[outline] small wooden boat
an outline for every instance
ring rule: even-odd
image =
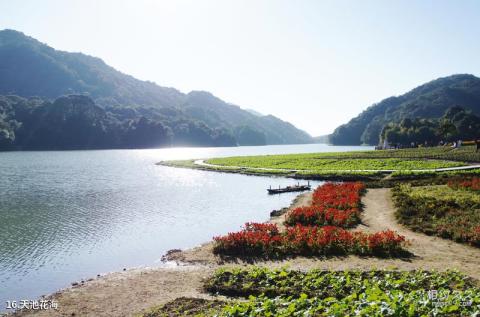
[[[267,189],[267,190],[269,194],[277,194],[289,192],[293,192],[309,190],[311,189],[311,184],[310,186],[309,181],[307,185],[301,185],[298,183],[297,185],[284,187],[282,189],[279,185],[279,188],[271,188],[271,185],[269,189]]]

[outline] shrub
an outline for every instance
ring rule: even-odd
[[[270,257],[294,255],[319,256],[349,254],[384,256],[396,256],[404,253],[405,238],[389,230],[372,234],[360,232],[351,232],[338,227],[331,226],[317,227],[297,225],[290,227],[284,232],[279,232],[275,224],[264,225],[260,224],[247,223],[241,231],[214,238],[214,253],[219,254],[241,256],[265,256]]]
[[[296,224],[309,225],[317,225],[321,226],[330,225],[342,227],[346,228],[356,226],[360,221],[361,196],[365,191],[365,184],[358,182],[354,183],[343,183],[339,184],[331,183],[327,183],[317,188],[312,195],[312,202],[311,206],[295,208],[286,218],[285,224],[291,226]]]
[[[214,237],[215,244],[214,253],[242,255],[262,255],[260,254],[272,255],[276,254],[282,243],[278,228],[275,224],[257,223],[246,223],[244,229],[238,232],[230,233],[222,237]]]
[[[480,197],[477,191],[461,189],[466,187],[461,184],[463,183],[458,181],[447,186],[440,186],[420,187],[414,188],[408,185],[401,185],[394,188],[393,193],[394,202],[397,208],[396,215],[401,223],[416,231],[423,232],[430,235],[434,235],[475,246],[480,246]]]
[[[448,186],[454,189],[460,189],[476,191],[480,191],[480,178],[478,177],[473,177],[472,179],[466,180],[458,181],[460,180],[454,181],[450,181],[448,182]]]
[[[284,224],[291,226],[296,224],[326,226],[327,225],[337,226],[346,228],[356,226],[360,221],[360,209],[354,208],[343,210],[339,210],[335,208],[329,208],[322,206],[309,206],[305,207],[300,207],[296,208],[289,213]]]

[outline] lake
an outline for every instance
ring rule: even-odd
[[[247,221],[266,221],[271,210],[286,207],[297,194],[293,193],[271,196],[265,190],[270,186],[286,185],[296,183],[293,179],[250,176],[173,168],[155,165],[157,161],[165,160],[250,155],[323,152],[373,149],[370,147],[337,147],[320,144],[219,148],[179,148],[136,150],[11,152],[0,152],[0,311],[4,311],[7,300],[30,300],[68,286],[72,282],[125,268],[161,265],[160,257],[169,249],[193,247],[209,240],[214,236],[237,230]]]

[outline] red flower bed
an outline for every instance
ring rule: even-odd
[[[296,224],[309,225],[321,225],[319,226],[331,225],[343,227],[352,227],[360,222],[361,195],[365,192],[365,184],[358,182],[356,183],[340,183],[342,184],[327,183],[317,188],[313,193],[311,206],[305,207],[300,207],[293,210],[287,217],[285,223],[291,226]]]
[[[340,184],[328,183],[318,187],[314,192],[311,205],[294,209],[287,217],[286,222],[288,226],[284,232],[280,232],[275,224],[267,224],[247,223],[244,229],[238,232],[230,233],[225,236],[215,237],[214,253],[239,256],[263,256],[272,257],[294,255],[316,256],[350,254],[388,256],[404,254],[405,237],[389,230],[371,234],[360,232],[350,232],[340,227],[352,227],[360,221],[361,196],[366,189],[363,183],[344,183]]]
[[[313,193],[312,198],[312,205],[318,205],[340,209],[359,208],[360,206],[362,193],[365,191],[365,185],[360,182],[350,183],[342,183],[338,184],[332,183],[327,183],[323,185],[318,187]]]
[[[329,208],[324,206],[319,206],[311,205],[313,206],[295,208],[287,217],[285,223],[290,226],[297,224],[308,225],[316,225],[321,226],[330,225],[342,227],[352,227],[360,222],[360,210],[356,208],[341,210],[333,208]]]
[[[473,178],[469,180],[457,181],[450,181],[448,182],[448,186],[454,189],[463,189],[476,191],[480,191],[480,178],[478,177],[473,177]]]
[[[289,228],[284,232],[279,232],[275,224],[268,225],[247,223],[242,231],[215,238],[214,253],[220,254],[262,256],[299,255],[327,255],[350,254],[391,256],[403,253],[405,238],[389,230],[372,234],[357,232],[350,232],[341,228],[332,226],[317,227],[297,225]]]
[[[214,250],[215,253],[233,254],[237,255],[268,254],[274,254],[276,250],[281,244],[281,237],[278,229],[275,224],[257,223],[246,223],[245,227],[242,231],[231,233],[222,237],[213,237],[216,244]]]

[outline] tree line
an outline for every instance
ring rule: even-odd
[[[455,106],[448,109],[442,117],[437,119],[423,119],[419,118],[413,119],[405,118],[399,123],[390,123],[383,127],[380,135],[381,145],[386,141],[391,145],[409,146],[421,144],[426,145],[435,145],[462,140],[467,140],[472,141],[480,139],[480,118],[471,112],[459,106]]]

